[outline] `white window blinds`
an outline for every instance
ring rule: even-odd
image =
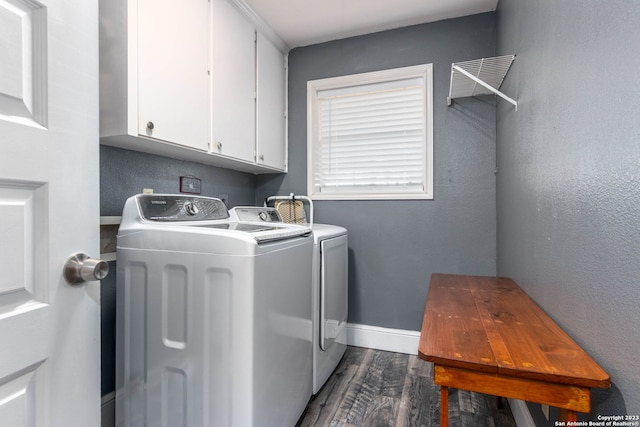
[[[432,187],[429,168],[431,155],[430,148],[430,101],[431,95],[423,65],[416,76],[416,67],[408,67],[411,72],[399,75],[398,71],[403,69],[372,73],[356,76],[345,76],[349,81],[341,83],[333,79],[325,79],[322,85],[313,86],[313,104],[309,107],[315,110],[310,115],[310,156],[309,165],[310,193],[312,197],[337,199],[384,198],[431,198]]]

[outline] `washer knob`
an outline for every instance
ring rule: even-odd
[[[184,204],[184,208],[187,215],[192,216],[194,216],[199,213],[199,209],[198,208],[195,204],[191,202],[188,202]]]
[[[262,211],[260,211],[258,215],[261,220],[263,221],[267,221],[268,217],[266,212]]]

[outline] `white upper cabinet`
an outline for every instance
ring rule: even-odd
[[[285,101],[286,89],[286,58],[263,34],[258,33],[257,38],[257,135],[256,150],[258,163],[275,168],[286,169],[286,144],[282,144],[286,139],[286,105]]]
[[[137,130],[138,134],[203,150],[208,150],[210,117],[209,98],[210,85],[209,66],[210,12],[207,0],[174,0],[170,1],[138,0],[138,43],[137,60],[138,70],[137,89],[138,109]]]
[[[255,30],[253,25],[236,9],[226,0],[212,0],[213,15],[212,22],[212,107],[212,139],[214,152],[248,161],[255,161],[255,141],[256,77]]]
[[[100,0],[100,125],[101,143],[119,147],[255,173],[269,173],[286,170],[285,68],[284,54],[257,31],[256,17],[234,6],[227,0]]]

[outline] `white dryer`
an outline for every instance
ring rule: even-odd
[[[137,195],[126,201],[118,236],[117,259],[117,331],[116,426],[136,426],[206,427],[215,426],[257,427],[294,426],[305,409],[312,392],[312,321],[310,277],[312,265],[313,238],[309,227],[280,223],[278,213],[265,207],[249,222],[230,217],[224,204],[219,199],[179,195]]]
[[[271,196],[265,200],[265,206],[271,203],[276,207],[286,222],[310,225],[313,231],[314,240],[312,285],[313,293],[312,305],[313,309],[313,394],[317,393],[326,382],[337,366],[346,351],[347,343],[348,297],[348,230],[342,226],[315,223],[313,202],[310,198],[291,194],[287,196]],[[309,212],[308,218],[303,203],[308,204]]]
[[[348,251],[347,230],[341,226],[322,224],[313,224],[314,247],[313,254],[313,317],[314,321],[313,354],[313,394],[317,393],[322,387],[338,365],[346,350],[347,344],[348,290]]]

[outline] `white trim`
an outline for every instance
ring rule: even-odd
[[[229,0],[231,4],[243,14],[254,26],[258,31],[268,39],[284,54],[289,52],[290,48],[276,32],[259,16],[245,0]]]
[[[390,69],[307,81],[307,195],[314,200],[415,200],[434,199],[433,126],[433,63]],[[419,78],[425,98],[423,106],[426,113],[424,124],[424,153],[423,176],[422,189],[411,189],[385,188],[383,193],[377,193],[374,187],[365,187],[360,191],[351,189],[342,193],[338,191],[319,192],[316,186],[314,154],[319,132],[319,92],[347,89],[351,87],[360,87],[379,84],[391,84],[396,81],[405,81]]]
[[[122,220],[122,216],[100,216],[100,225],[118,225],[120,224]]]
[[[514,418],[518,427],[537,427],[532,417],[526,402],[516,399],[508,399],[511,411]]]
[[[416,355],[418,351],[420,332],[416,331],[386,328],[374,326],[355,324],[347,324],[347,341],[348,345],[375,349],[380,350]]]
[[[116,261],[116,252],[111,252],[109,253],[101,253],[100,255],[100,259],[103,261],[109,262],[112,261]]]

